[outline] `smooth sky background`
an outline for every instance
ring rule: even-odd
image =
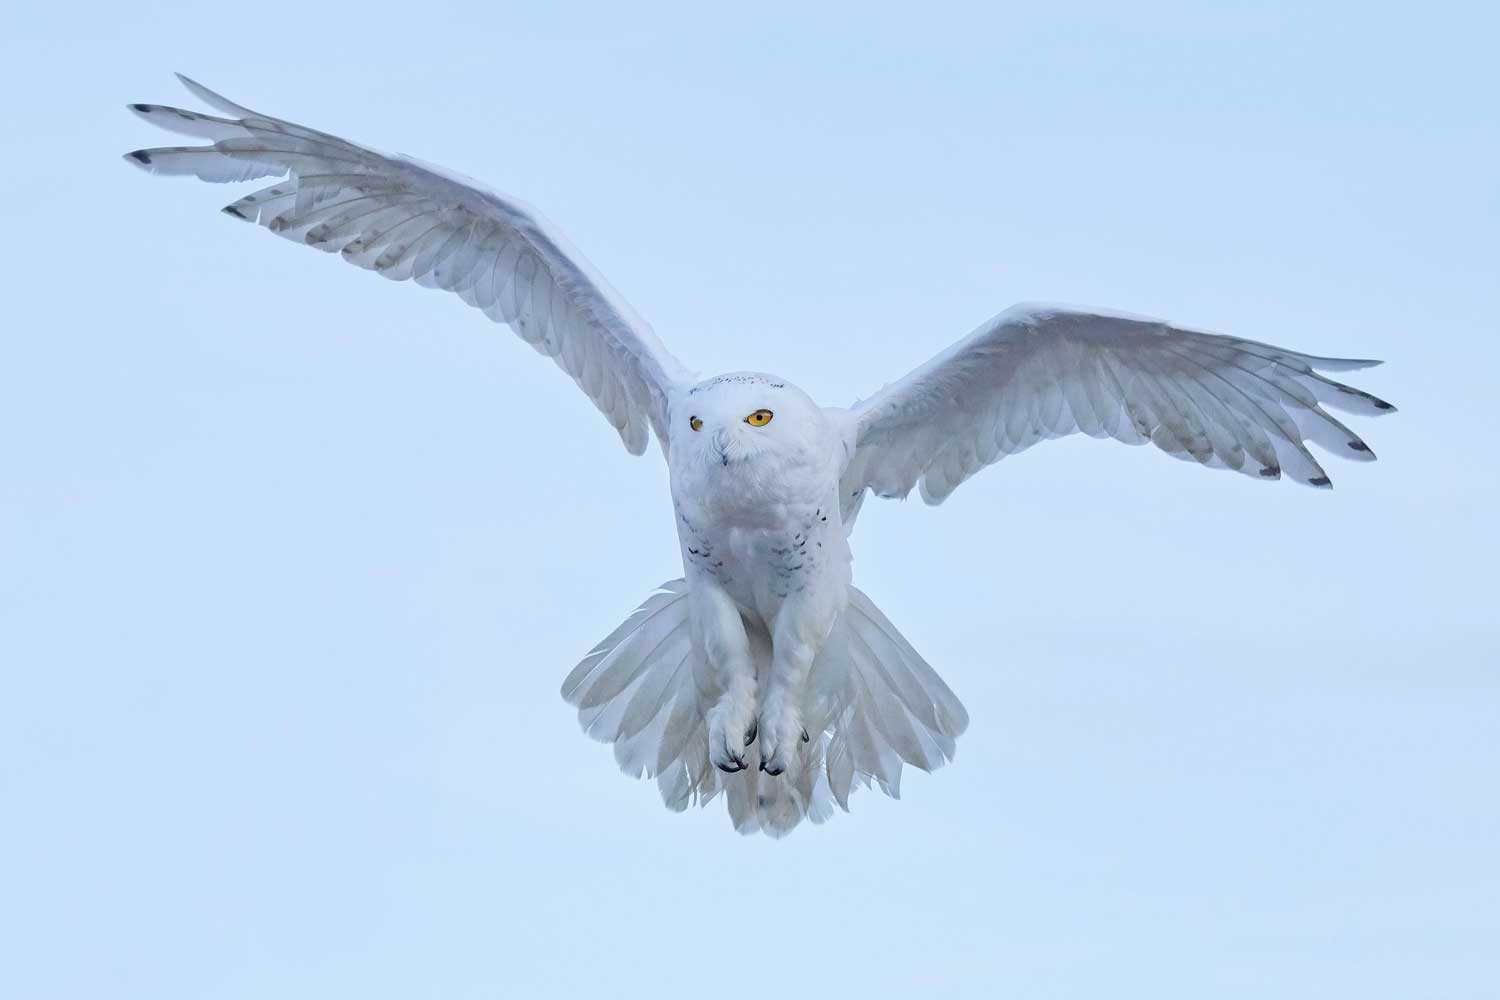
[[[31,5],[2,15],[5,317],[0,354],[0,995],[19,998],[891,997],[1134,998],[1492,998],[1500,977],[1500,624],[1496,618],[1500,103],[1491,4],[1222,4],[838,7],[371,3],[347,6]],[[557,685],[586,650],[679,566],[660,452],[633,459],[565,375],[455,298],[380,280],[216,213],[246,189],[147,177],[119,160],[127,149],[178,142],[126,114],[127,100],[194,105],[169,73],[181,69],[250,106],[447,165],[531,201],[559,224],[692,368],[777,371],[839,405],[896,378],[1017,299],[1108,305],[1317,352],[1388,359],[1352,380],[1402,409],[1355,425],[1382,459],[1371,466],[1331,460],[1332,494],[1207,471],[1146,450],[1083,439],[1045,444],[982,473],[941,508],[870,500],[855,533],[856,579],[961,694],[974,719],[950,768],[908,777],[900,803],[862,791],[851,813],[778,842],[735,835],[721,805],[674,816],[579,731]]]

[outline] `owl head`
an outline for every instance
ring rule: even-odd
[[[722,375],[701,382],[677,399],[671,413],[670,443],[674,458],[698,458],[707,464],[727,467],[768,455],[789,459],[812,455],[824,439],[822,410],[803,391],[780,377],[762,373],[739,372]]]

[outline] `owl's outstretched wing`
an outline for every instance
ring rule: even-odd
[[[224,211],[286,238],[339,255],[351,263],[389,278],[452,291],[496,321],[503,322],[569,374],[613,425],[632,454],[645,452],[650,427],[665,440],[667,400],[674,386],[693,379],[642,321],[550,223],[529,207],[460,176],[404,156],[394,156],[237,105],[188,79],[178,76],[194,94],[228,118],[156,105],[129,105],[138,116],[171,131],[211,141],[213,145],[136,150],[125,159],[152,173],[192,175],[210,182],[244,181],[272,176],[286,179],[231,203]]]
[[[866,491],[899,498],[917,486],[925,502],[936,505],[979,469],[1046,439],[1081,433],[1137,445],[1149,441],[1172,456],[1269,480],[1288,476],[1301,483],[1327,489],[1332,481],[1305,447],[1308,441],[1348,458],[1367,461],[1375,457],[1364,441],[1324,410],[1325,405],[1356,414],[1378,415],[1393,411],[1390,404],[1317,373],[1365,368],[1379,362],[1315,357],[1256,342],[1175,327],[1158,320],[1070,307],[1022,304],[1001,313],[938,357],[848,411],[853,449],[842,481],[844,506],[851,515]]]

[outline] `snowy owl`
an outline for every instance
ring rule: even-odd
[[[1111,311],[1026,304],[1004,311],[922,367],[850,407],[822,407],[784,377],[747,371],[700,379],[668,352],[650,328],[539,213],[452,172],[250,110],[183,77],[187,89],[227,118],[146,103],[129,106],[142,119],[212,145],[142,149],[126,158],[149,172],[224,182],[281,178],[222,210],[378,274],[455,293],[556,362],[614,426],[630,453],[642,454],[654,433],[666,460],[684,576],[663,584],[567,676],[561,688],[589,736],[610,743],[624,772],[652,777],[673,811],[723,795],[736,830],[782,836],[804,819],[825,820],[862,784],[897,797],[904,764],[930,771],[951,759],[969,718],[953,692],[851,580],[850,536],[865,496],[904,497],[915,487],[928,504],[938,504],[978,470],[1044,440],[1078,433],[1155,446],[1178,459],[1328,489],[1331,480],[1306,448],[1309,441],[1349,459],[1374,460],[1369,447],[1324,407],[1373,416],[1392,411],[1390,404],[1319,374],[1364,368],[1377,362],[1320,357]]]

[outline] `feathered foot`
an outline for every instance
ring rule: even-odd
[[[732,691],[725,693],[707,715],[709,754],[712,763],[725,773],[736,773],[746,768],[746,749],[757,737],[758,724],[754,714],[753,698]]]
[[[800,719],[800,714],[792,703],[785,699],[771,696],[762,707],[758,728],[761,733],[760,769],[772,776],[780,775],[790,766],[801,744],[808,742],[810,738]]]

